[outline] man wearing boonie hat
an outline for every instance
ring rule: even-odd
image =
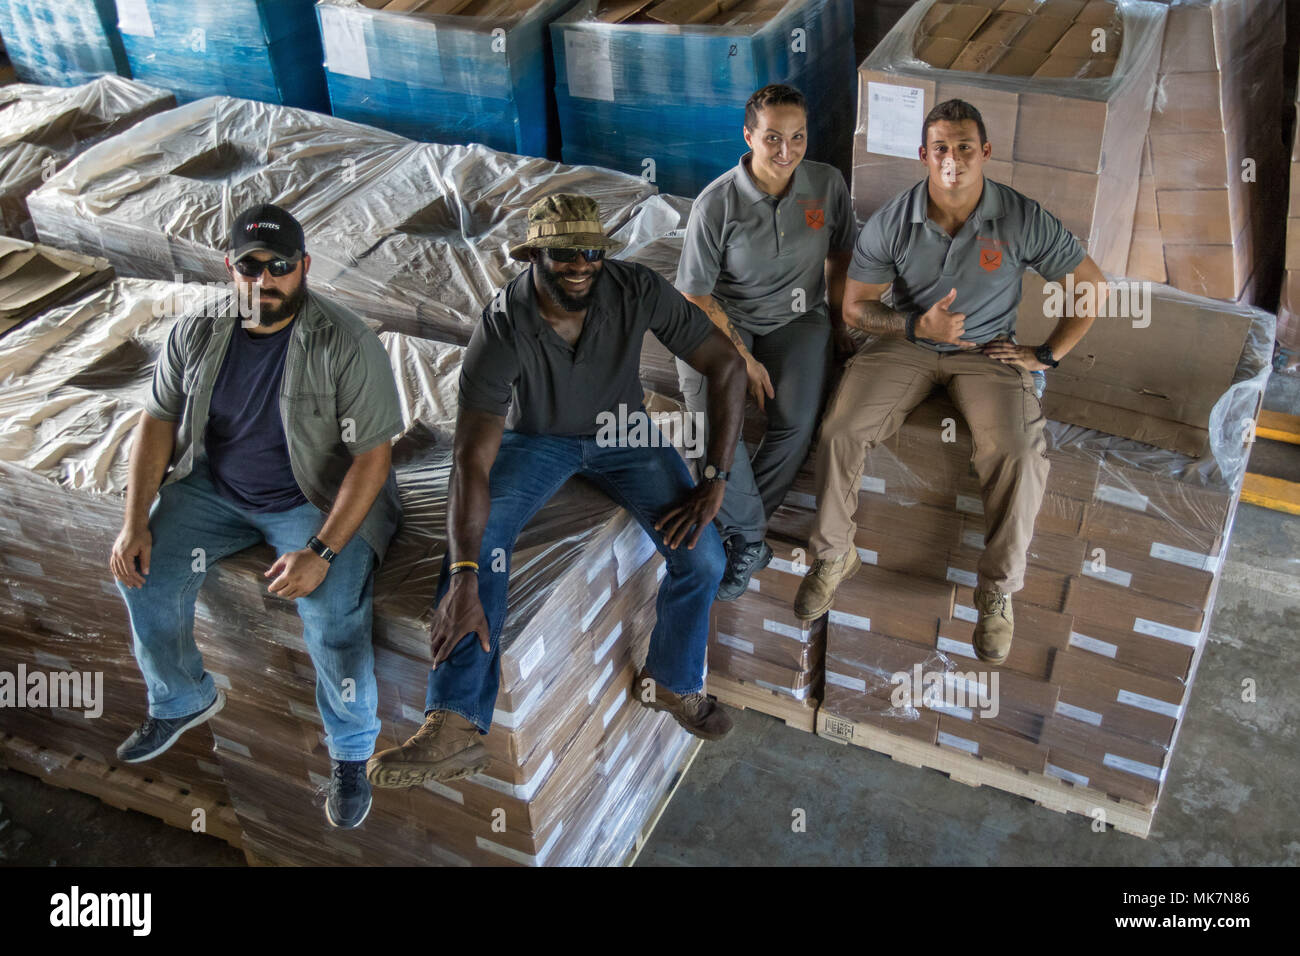
[[[369,762],[369,779],[374,786],[397,788],[472,774],[486,767],[487,753],[479,738],[489,730],[498,689],[499,639],[506,614],[508,570],[493,555],[510,555],[520,530],[571,476],[583,475],[634,515],[666,560],[667,573],[660,587],[657,620],[635,690],[640,703],[667,712],[694,735],[713,740],[730,731],[730,720],[703,692],[709,611],[725,566],[722,542],[712,522],[720,506],[739,431],[746,378],[743,360],[721,332],[663,278],[645,266],[605,258],[622,245],[604,234],[596,201],[581,195],[553,194],[529,208],[527,239],[510,249],[511,258],[531,264],[494,298],[474,331],[463,362],[448,515],[448,547],[430,629],[433,666],[428,679],[424,726],[403,745],[378,754]],[[704,480],[696,485],[677,451],[660,440],[635,441],[636,429],[612,443],[598,437],[601,419],[623,420],[643,409],[638,367],[646,330],[708,379],[711,434]]]
[[[373,802],[364,769],[380,730],[372,641],[372,586],[376,562],[382,558],[401,517],[389,442],[404,426],[392,370],[378,336],[353,313],[307,289],[309,264],[302,227],[288,211],[264,203],[245,210],[233,224],[227,267],[240,294],[219,317],[202,310],[177,320],[159,357],[132,449],[123,527],[109,561],[129,612],[136,658],[148,689],[149,715],[116,752],[125,763],[147,762],[165,752],[186,731],[220,712],[226,698],[207,671],[193,637],[195,603],[207,566],[265,539],[278,554],[264,577],[268,593],[295,602],[317,677],[316,697],[333,766],[324,812],[331,827],[359,827]],[[253,319],[243,320],[244,299],[255,295]]]

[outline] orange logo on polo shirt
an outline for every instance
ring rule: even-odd
[[[1002,260],[1002,250],[985,248],[980,250],[980,264],[983,269],[990,272],[996,271],[1001,266]]]
[[[806,223],[811,229],[816,230],[822,229],[825,223],[824,212],[823,208],[807,208],[804,210]]]

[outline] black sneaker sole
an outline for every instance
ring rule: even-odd
[[[768,546],[764,557],[757,561],[745,577],[743,586],[733,594],[724,594],[721,585],[714,599],[721,602],[732,602],[737,600],[749,590],[749,582],[753,575],[769,565],[774,556],[774,551]]]
[[[331,812],[328,800],[325,805],[325,815],[330,826],[335,829],[348,830],[355,829],[361,825],[367,817],[373,804],[373,795],[372,793],[359,819],[354,823],[346,825],[338,823],[334,818]]]
[[[189,721],[175,730],[160,747],[144,755],[131,758],[118,756],[123,763],[133,764],[146,762],[159,756],[166,751],[188,730],[205,722],[216,714],[224,707],[225,701],[224,694],[219,688],[214,702],[205,709],[197,714]]]

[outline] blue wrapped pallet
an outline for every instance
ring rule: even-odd
[[[181,104],[215,94],[328,112],[328,98],[323,69],[323,54],[312,0],[117,0],[120,30],[133,77],[174,92]]]
[[[854,114],[853,0],[663,0],[652,5],[634,0],[582,0],[551,26],[563,160],[567,163],[600,165],[653,179],[663,191],[690,197],[731,166],[746,149],[741,137],[744,103],[755,90],[769,83],[787,83],[800,88],[809,101],[808,157],[848,170]]]
[[[104,74],[130,75],[117,24],[118,15],[113,0],[0,0],[0,35],[19,81],[52,86],[72,86],[89,82]]]
[[[574,5],[575,0],[321,0],[317,7],[325,50],[326,72],[333,115],[384,128],[416,140],[449,144],[481,143],[497,150],[559,159],[558,124],[553,96],[553,66],[547,25]]]

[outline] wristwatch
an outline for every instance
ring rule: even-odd
[[[327,561],[331,564],[337,553],[328,547],[315,536],[309,538],[306,546],[317,555]]]
[[[722,471],[712,464],[707,464],[703,470],[703,476],[705,480],[713,481],[718,480],[725,481],[729,479],[729,471]]]
[[[1060,363],[1054,358],[1050,345],[1044,344],[1036,348],[1034,353],[1036,358],[1039,362],[1052,368],[1057,368]]]

